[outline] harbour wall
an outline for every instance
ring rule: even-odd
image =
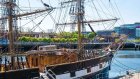
[[[15,50],[22,51],[34,50],[38,49],[39,46],[48,45],[57,45],[58,48],[73,48],[73,49],[77,48],[77,43],[52,43],[38,42],[19,42],[14,44],[16,45],[14,47],[17,49]],[[85,49],[95,49],[93,48],[98,49],[96,48],[100,49],[107,46],[108,45],[112,43],[86,43],[83,45]],[[140,44],[139,43],[135,44],[137,43],[124,43],[120,48],[120,50],[140,50]],[[0,44],[0,51],[4,51],[4,52],[8,51],[8,45],[10,44],[7,44],[3,43],[5,44]]]

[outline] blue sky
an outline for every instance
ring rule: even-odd
[[[140,0],[115,0],[117,5],[118,5],[119,10],[125,22],[125,23],[129,23],[140,22]]]
[[[110,0],[113,4],[115,7],[114,3],[115,1],[117,5],[120,13],[122,15],[120,16],[115,16],[119,18],[121,19],[118,21],[118,23],[119,25],[116,24],[115,26],[118,26],[124,24],[129,24],[137,22],[140,22],[140,0]],[[40,1],[41,0],[29,0],[30,2],[30,6],[35,7],[44,7]],[[67,1],[65,0],[43,0],[44,2],[48,4],[54,6],[52,7],[57,6],[56,3],[61,3],[58,1]],[[48,21],[44,23],[41,23],[45,25],[41,25],[43,26],[42,29],[46,29],[45,30],[49,28],[50,26],[53,27],[52,24],[53,26],[53,22],[48,22]],[[28,0],[19,0],[25,3],[21,3],[22,6],[28,5],[29,6]],[[101,0],[84,0],[87,1],[99,1]],[[45,17],[51,21],[53,20],[48,18],[50,18],[50,16],[49,16],[47,17]],[[106,1],[108,4],[109,0],[102,0],[102,1]],[[31,29],[33,27],[27,27]],[[49,23],[49,24],[45,24],[47,23]],[[91,7],[90,5],[89,7]],[[38,19],[37,21],[39,21]],[[45,26],[47,25],[47,27]],[[100,29],[99,27],[98,29]],[[93,18],[93,15],[92,16]]]
[[[113,4],[115,1],[117,5],[122,17],[119,16],[120,19],[121,17],[121,21],[123,19],[125,23],[129,23],[140,22],[140,0],[110,0]],[[50,1],[54,1],[52,0],[43,0],[44,2],[49,3],[47,2],[53,3],[55,3]],[[63,0],[53,0],[56,2],[57,1],[65,1]],[[108,0],[101,0],[104,1],[110,1]],[[87,1],[88,1],[88,0],[84,0]],[[90,1],[92,0],[89,0]],[[93,0],[94,1],[96,0]]]

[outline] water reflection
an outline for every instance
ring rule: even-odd
[[[140,58],[140,55],[119,55],[121,56],[117,56],[120,58]]]
[[[127,73],[125,72],[129,70],[140,71],[140,51],[134,51],[126,50],[122,50],[124,51],[120,51],[116,52],[116,53],[113,59],[110,73],[110,77],[113,77],[121,75],[125,75]]]

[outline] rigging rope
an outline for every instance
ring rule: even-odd
[[[24,26],[29,23],[32,22],[35,24],[37,23],[33,21],[33,19],[32,19],[28,17],[26,17],[32,20],[30,21],[27,23],[22,26]],[[51,11],[54,9],[51,9],[48,13],[48,14],[52,12]],[[22,11],[23,13],[23,11],[20,7],[16,6]],[[36,19],[41,16],[43,15],[43,14],[35,18]],[[45,13],[44,12],[44,14],[45,14]]]
[[[101,15],[100,15],[94,2],[92,1],[94,0],[91,0],[93,5],[94,6],[98,16],[99,16],[100,20],[101,19]],[[102,21],[102,25],[104,26],[105,30],[107,29]]]
[[[116,0],[113,0],[117,10],[119,15],[120,16],[122,20],[122,24],[125,24],[125,22],[121,14],[121,12],[120,12],[118,7],[115,1]]]
[[[130,67],[122,63],[116,59],[115,59],[117,62],[126,67],[130,69],[138,71],[137,70],[137,69]]]

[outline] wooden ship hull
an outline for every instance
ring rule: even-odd
[[[89,79],[93,78],[94,79],[102,78],[107,79],[109,78],[108,73],[109,69],[110,71],[110,66],[109,61],[110,63],[110,58],[109,58],[105,56],[105,57],[98,58],[92,59],[93,58],[82,61],[80,61],[72,63],[66,64],[55,66],[46,67],[46,68],[48,72],[49,73],[45,73],[49,76],[50,73],[52,73],[48,70],[50,70],[55,74],[54,77],[54,78],[59,79],[73,79],[77,78],[76,79],[78,78],[83,79],[81,78],[85,79]],[[103,59],[105,60],[102,60]]]
[[[3,60],[3,58],[0,62],[0,79],[40,79],[38,78],[45,79],[92,79],[90,78],[97,79],[108,79],[108,73],[113,55],[111,50],[105,51],[104,49],[100,50],[96,49],[84,49],[83,44],[81,33],[82,33],[82,28],[80,27],[84,27],[84,23],[89,25],[93,33],[95,31],[91,28],[89,23],[98,22],[108,21],[113,20],[117,21],[116,17],[115,19],[102,20],[96,21],[84,21],[84,17],[85,13],[84,8],[84,0],[74,0],[66,2],[62,2],[64,3],[75,2],[76,4],[75,10],[73,6],[71,8],[75,11],[71,14],[74,15],[77,21],[76,21],[69,23],[55,24],[58,25],[71,25],[76,24],[78,28],[78,37],[77,35],[78,40],[77,44],[77,48],[73,49],[67,49],[63,48],[61,49],[57,49],[55,45],[44,46],[40,46],[38,50],[29,51],[25,53],[26,61],[19,61],[18,57],[17,56],[15,41],[17,40],[16,33],[18,32],[13,32],[18,30],[15,24],[17,24],[16,22],[17,18],[19,18],[30,15],[40,13],[47,11],[48,15],[54,8],[45,3],[41,0],[42,4],[46,7],[42,10],[36,10],[32,12],[28,13],[18,14],[14,14],[15,7],[17,7],[16,2],[12,0],[5,0],[2,3],[6,10],[8,15],[1,18],[0,19],[7,19],[8,23],[8,28],[9,28],[8,32],[9,46],[10,60],[7,59]],[[41,22],[45,19],[43,19],[37,24],[41,24]],[[2,61],[6,61],[3,65]]]
[[[0,57],[0,79],[28,79],[39,78],[40,76],[39,72],[39,68],[35,67],[32,67],[32,68],[27,65],[27,61],[23,59],[23,56],[18,56],[14,55],[14,58],[16,62],[14,62],[14,68],[13,66],[10,59],[12,58],[12,55],[3,55],[1,56]],[[22,59],[19,59],[20,58]]]
[[[15,70],[13,70],[11,69],[11,65],[7,60],[3,59],[3,61],[7,62],[6,64],[2,64],[2,60],[0,63],[0,79],[25,79],[38,78],[42,77],[45,79],[80,79],[92,79],[90,78],[97,79],[101,77],[101,78],[108,79],[108,71],[110,70],[110,66],[111,62],[113,56],[112,51],[104,51],[100,49],[101,50],[97,50],[93,49],[94,50],[89,49],[80,51],[83,52],[82,55],[79,55],[77,49],[66,49],[64,48],[60,49],[56,49],[54,45],[50,45],[46,46],[40,46],[39,49],[41,50],[34,50],[26,52],[27,53],[23,55],[26,57],[26,61],[25,58],[20,58],[22,56],[18,55],[19,59],[15,61],[19,61],[13,66],[15,66]],[[17,57],[14,58],[17,59]],[[49,51],[48,49],[49,47]],[[39,73],[40,71],[40,75]],[[44,76],[45,74],[45,78]]]
[[[45,74],[45,76],[49,79],[75,79],[79,78],[90,79],[93,77],[93,79],[96,78],[94,79],[101,77],[105,79],[108,79],[108,71],[110,70],[110,66],[113,55],[111,51],[109,52],[104,52],[101,50],[84,50],[82,55],[77,54],[78,50],[72,49],[52,49],[54,50],[49,50],[43,51],[45,50],[34,51],[36,50],[27,52],[27,57],[29,62],[29,66],[32,67],[39,67],[40,72]],[[41,75],[42,77],[44,76],[42,75]]]

